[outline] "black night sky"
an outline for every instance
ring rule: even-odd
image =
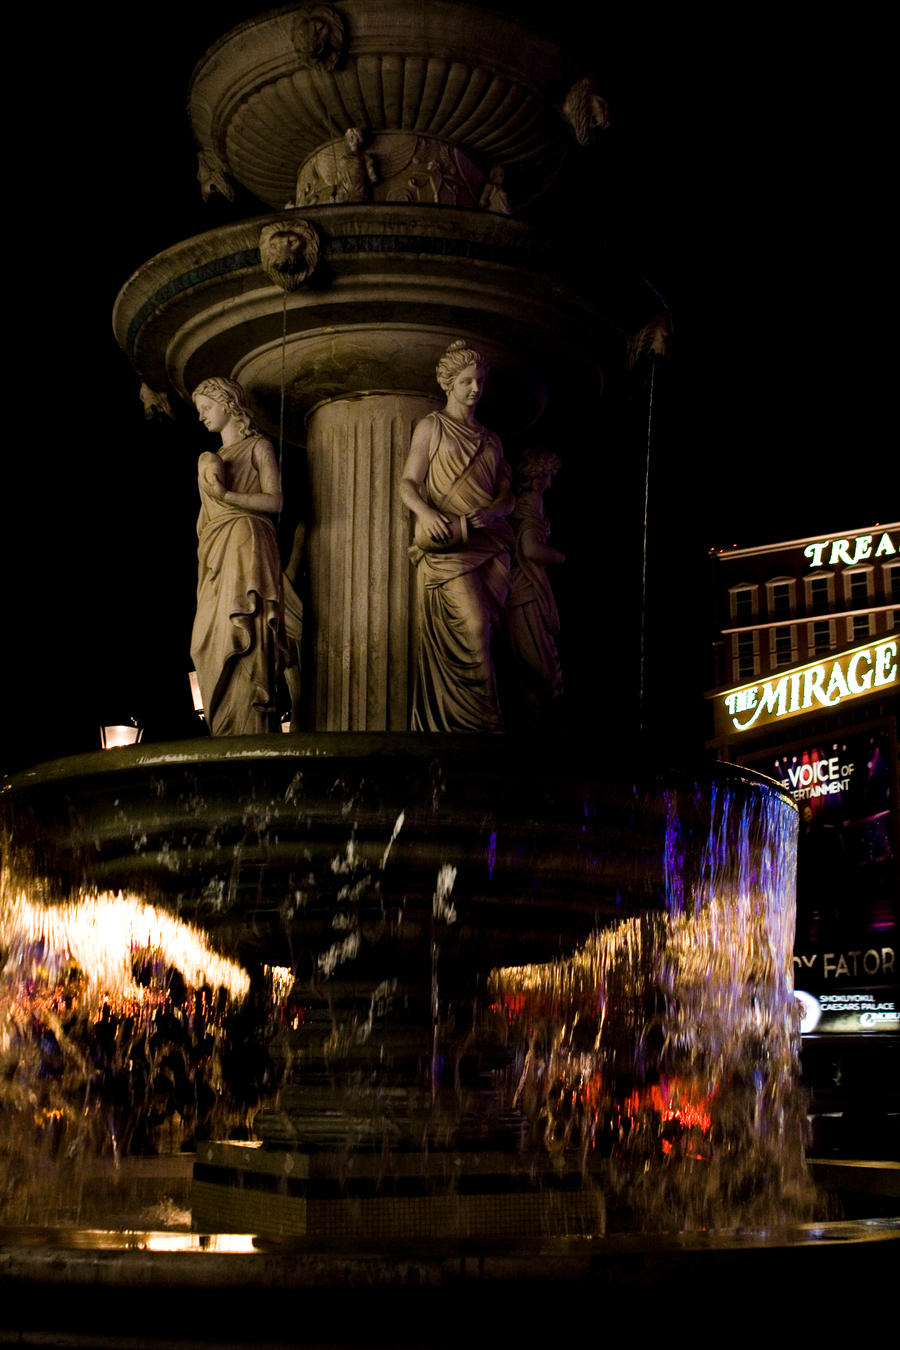
[[[704,733],[701,691],[711,683],[708,549],[837,532],[897,517],[900,492],[891,420],[893,373],[885,357],[895,304],[887,202],[889,85],[880,72],[887,35],[852,15],[841,29],[775,8],[602,6],[603,15],[585,20],[582,6],[538,6],[525,1],[497,6],[551,28],[561,8],[575,15],[562,31],[607,92],[613,124],[589,157],[597,195],[570,228],[582,243],[616,252],[665,296],[675,323],[671,356],[658,381],[650,502],[650,688],[655,732],[674,752],[699,753]],[[23,41],[7,171],[20,215],[7,250],[7,351],[19,355],[6,381],[7,428],[4,515],[6,630],[0,772],[97,746],[97,722],[138,714],[152,740],[191,734],[185,675],[195,579],[195,460],[206,439],[186,407],[172,424],[145,424],[137,395],[139,381],[112,338],[110,315],[118,287],[148,258],[186,236],[265,209],[239,192],[235,203],[201,201],[185,104],[191,69],[208,46],[230,27],[269,6],[175,3],[119,9],[113,22],[81,9]],[[558,448],[565,467],[547,503],[557,546],[583,562],[558,588],[565,625],[589,631],[609,592],[619,593],[619,620],[607,622],[569,645],[567,678],[582,691],[594,680],[591,663],[633,691],[636,680],[635,570],[640,558],[640,442],[629,447],[630,468],[599,433],[594,444]]]

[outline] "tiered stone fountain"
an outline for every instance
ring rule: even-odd
[[[641,769],[607,728],[565,745],[408,735],[415,620],[399,477],[414,422],[437,405],[434,361],[450,340],[464,336],[490,356],[495,376],[483,420],[508,435],[534,424],[549,403],[559,429],[582,426],[606,373],[660,336],[656,295],[610,263],[567,258],[514,210],[551,186],[563,160],[601,130],[606,108],[584,67],[506,16],[454,0],[348,0],[283,8],[228,33],[198,64],[189,96],[204,191],[228,193],[236,180],[271,210],[180,243],[148,262],[125,284],[115,308],[115,333],[140,374],[151,408],[217,374],[238,379],[287,456],[304,446],[309,480],[306,715],[303,733],[137,747],[53,764],[19,776],[7,790],[7,946],[22,956],[32,1012],[38,971],[53,963],[42,930],[25,932],[20,890],[27,882],[50,907],[92,892],[123,891],[203,929],[212,943],[251,971],[283,1087],[256,1103],[256,1140],[198,1143],[194,1226],[356,1242],[600,1235],[606,1225],[667,1228],[759,1219],[763,1191],[780,1219],[805,1207],[798,1101],[793,1091],[790,964],[795,808],[776,787],[746,774],[669,778]],[[633,766],[613,783],[597,766],[602,758]]]
[[[397,493],[413,423],[440,404],[434,364],[450,341],[464,336],[489,357],[493,368],[482,419],[506,438],[533,425],[549,401],[565,445],[580,446],[608,366],[622,368],[627,340],[658,315],[659,299],[649,287],[600,254],[590,262],[566,254],[542,232],[493,205],[522,206],[549,189],[567,157],[599,131],[603,102],[569,56],[513,21],[475,5],[435,0],[348,0],[347,5],[285,8],[229,33],[201,60],[193,76],[189,105],[207,188],[227,192],[234,179],[271,207],[273,213],[223,227],[176,245],[144,265],[124,286],[114,312],[115,333],[151,393],[187,397],[202,379],[226,373],[246,387],[269,434],[305,448],[308,476],[308,705],[303,727],[323,731],[406,730],[409,726],[410,647],[415,616],[410,605],[409,521]],[[503,169],[509,197],[484,195],[495,168]],[[343,137],[353,127],[365,134],[365,150],[348,151]],[[377,181],[352,175],[369,161]]]

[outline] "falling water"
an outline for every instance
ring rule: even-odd
[[[602,1232],[604,1207],[610,1228],[657,1230],[758,1223],[803,1216],[807,1204],[791,983],[795,808],[775,786],[739,773],[675,787],[655,776],[624,790],[572,769],[571,757],[539,764],[498,743],[433,748],[427,737],[348,745],[340,738],[222,750],[213,743],[125,752],[50,767],[8,793],[0,931],[0,1054],[6,1134],[0,1150],[7,1221],[85,1220],[84,1179],[97,1158],[116,1171],[127,1156],[176,1155],[209,1140],[254,1141],[281,1157],[324,1156],[342,1186],[366,1153],[374,1190],[419,1176],[428,1194],[449,1187],[444,1213],[462,1224],[450,1194],[470,1172],[473,1193],[500,1179],[498,1195],[478,1201],[480,1231],[515,1232],[527,1191],[541,1232]],[[542,1207],[532,1193],[545,1185],[584,1190],[585,1203]],[[172,1226],[189,1222],[181,1200],[164,1197]]]
[[[87,894],[59,901],[30,898],[14,885],[6,864],[0,876],[0,1070],[3,1086],[0,1126],[0,1183],[5,1221],[31,1222],[82,1217],[85,1181],[104,1157],[117,1169],[124,1155],[176,1151],[203,1118],[207,1129],[231,1129],[241,1114],[220,1102],[229,1013],[249,992],[249,976],[234,962],[215,952],[198,929],[131,895]],[[153,1220],[165,1226],[190,1220],[171,1201]]]
[[[700,796],[667,791],[663,905],[595,933],[572,956],[554,962],[495,970],[490,981],[495,998],[506,1009],[517,1045],[514,1094],[529,1119],[531,1144],[561,1155],[576,1149],[606,1195],[610,1226],[656,1231],[767,1224],[808,1219],[815,1198],[804,1164],[805,1110],[798,1082],[799,1025],[795,1013],[791,973],[794,920],[796,812],[774,787],[749,794],[734,782],[712,787],[707,833],[698,828]]]

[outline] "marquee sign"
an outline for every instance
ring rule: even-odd
[[[714,695],[716,734],[729,736],[808,713],[836,707],[845,702],[883,691],[900,683],[900,666],[898,662],[898,637],[890,637],[848,650],[824,661],[815,661],[787,669],[765,681],[744,684]]]
[[[897,549],[886,531],[879,536],[871,533],[848,538],[821,541],[809,544],[803,551],[804,556],[810,560],[810,569],[826,565],[833,567],[838,565],[855,566],[865,561],[896,554]]]

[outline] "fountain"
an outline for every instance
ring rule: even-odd
[[[588,278],[533,225],[506,212],[552,184],[569,149],[602,133],[605,106],[595,83],[555,46],[505,16],[446,0],[350,0],[280,9],[227,34],[197,66],[190,97],[204,190],[229,194],[233,177],[271,210],[171,247],[130,278],[116,303],[115,328],[154,408],[222,372],[246,385],[265,431],[305,463],[309,485],[302,733],[145,744],[55,762],[18,775],[5,787],[2,903],[5,1219],[21,1241],[3,1248],[23,1324],[58,1284],[96,1332],[93,1287],[104,1285],[104,1327],[125,1316],[134,1285],[193,1290],[192,1333],[254,1339],[262,1313],[243,1304],[250,1289],[265,1289],[266,1326],[290,1328],[300,1287],[310,1338],[333,1338],[334,1293],[354,1288],[354,1329],[368,1341],[401,1287],[407,1312],[446,1316],[446,1339],[461,1335],[481,1281],[540,1280],[551,1293],[572,1278],[641,1284],[649,1261],[664,1259],[671,1284],[687,1269],[740,1281],[721,1253],[742,1251],[764,1226],[773,1274],[785,1247],[846,1253],[860,1235],[830,1230],[831,1247],[803,1228],[814,1201],[804,1169],[790,974],[795,808],[779,787],[741,770],[659,774],[622,746],[614,776],[612,741],[407,734],[417,620],[408,578],[409,525],[395,489],[415,423],[437,406],[432,374],[438,352],[462,334],[493,359],[492,424],[514,439],[555,408],[554,435],[578,444],[584,391],[653,354],[664,322],[653,290],[605,262]]]
[[[83,1155],[195,1149],[194,1226],[315,1235],[428,1232],[546,1234],[605,1231],[613,1190],[646,1190],[646,1163],[654,1180],[701,1171],[722,1220],[747,1222],[756,1205],[787,1218],[803,1184],[799,1100],[793,1090],[794,1031],[789,1018],[794,809],[780,789],[723,767],[716,781],[641,773],[624,785],[590,773],[576,749],[479,738],[317,736],[233,738],[103,752],[36,769],[11,781],[5,804],[4,932],[8,1063],[17,1061],[14,1129],[33,1117],[47,1157],[46,1212],[33,1186],[6,1189],[7,1215],[32,1222],[59,1220],[56,1172]],[[266,1065],[242,1100],[232,1081],[235,1004],[258,1002],[238,1025]],[[293,1174],[331,1180],[334,1199],[318,1215],[283,1184]],[[713,1214],[679,1209],[669,1196],[667,1216],[647,1212],[629,1222],[639,1228],[709,1226]],[[196,1081],[219,1084],[219,1100],[203,1120]],[[717,1175],[731,1164],[747,1177],[746,1201]],[[471,1165],[479,1205],[465,1210]],[[390,1195],[405,1189],[408,1197],[392,1219]],[[646,1201],[630,1193],[619,1208],[639,1211]],[[357,1181],[372,1205],[350,1201]],[[264,1147],[240,1141],[250,1126]]]
[[[348,1286],[361,1301],[351,1323],[369,1344],[368,1317],[413,1281],[410,1308],[454,1283],[463,1310],[487,1282],[500,1296],[510,1280],[643,1282],[650,1263],[663,1283],[713,1269],[726,1286],[743,1279],[738,1253],[767,1252],[766,1276],[787,1283],[783,1255],[841,1251],[843,1279],[860,1244],[870,1271],[897,1225],[810,1222],[816,1201],[803,1161],[803,1100],[797,1089],[790,972],[796,808],[778,786],[739,769],[661,775],[643,767],[619,784],[590,771],[582,745],[525,746],[511,739],[336,734],[238,738],[128,747],[41,766],[9,782],[4,802],[3,997],[5,1264],[25,1325],[33,1325],[36,1292],[66,1283],[66,1310],[94,1325],[97,1280],[113,1327],[135,1285],[187,1284],[198,1303],[191,1325],[252,1339],[256,1323],[222,1286],[265,1287],[271,1326],[291,1326],[290,1290],[304,1288],[318,1337],[334,1334],[334,1292]]]

